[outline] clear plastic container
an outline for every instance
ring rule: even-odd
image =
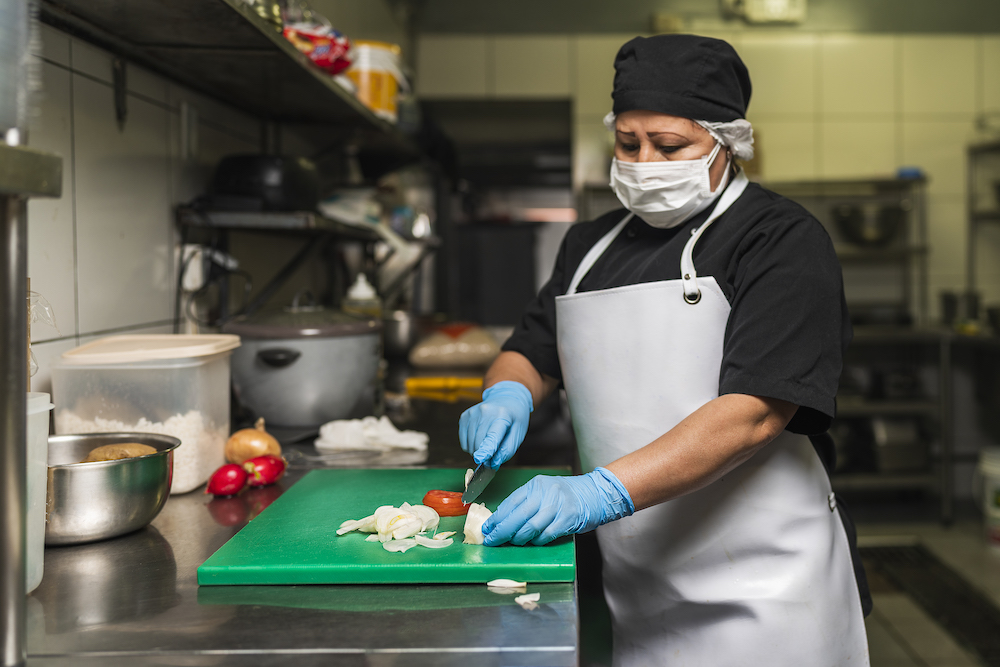
[[[379,319],[382,313],[382,303],[374,287],[368,281],[364,273],[359,273],[356,280],[348,290],[346,296],[342,301],[341,308],[343,312],[364,317]]]
[[[66,352],[52,368],[53,400],[55,404],[55,428],[57,434],[130,431],[165,434],[179,438],[182,443],[174,453],[174,466],[171,493],[186,493],[203,484],[217,467],[225,463],[224,450],[230,427],[230,354],[241,343],[236,335],[129,335],[104,338]]]
[[[26,590],[29,594],[40,584],[43,574],[44,547],[46,516],[47,464],[49,425],[49,413],[53,406],[48,393],[31,392],[27,393],[27,436],[26,459],[27,463],[26,558]]]

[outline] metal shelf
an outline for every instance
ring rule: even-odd
[[[836,492],[850,491],[875,490],[927,489],[932,490],[937,489],[937,480],[934,474],[928,473],[853,473],[835,474],[831,476],[831,485]]]
[[[140,65],[192,89],[268,121],[288,124],[315,145],[317,153],[351,142],[359,147],[358,158],[366,174],[390,171],[420,158],[417,144],[390,123],[378,117],[315,65],[241,0],[172,0],[168,2],[95,0],[41,0],[40,17],[46,23],[94,43],[123,58]]]
[[[939,415],[940,407],[937,401],[923,400],[881,400],[877,401],[850,399],[838,399],[837,412],[837,418],[849,418],[885,416]]]
[[[1000,211],[973,211],[969,217],[975,221],[984,222],[993,222],[1000,221]]]
[[[364,241],[375,241],[380,238],[375,230],[349,225],[320,215],[314,212],[243,212],[221,211],[201,211],[188,207],[178,207],[177,212],[177,219],[180,224],[195,227],[235,230],[239,229],[269,231],[332,232],[339,236]]]
[[[843,262],[863,263],[872,262],[883,262],[893,260],[901,261],[908,260],[914,257],[927,254],[929,248],[924,245],[904,247],[866,248],[851,244],[837,243],[834,248],[839,259]]]

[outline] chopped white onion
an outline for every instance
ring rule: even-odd
[[[425,537],[421,535],[418,535],[413,538],[417,544],[430,548],[443,548],[449,546],[454,542],[450,539],[439,540]]]
[[[379,542],[381,541],[378,535],[374,533],[373,534],[369,534],[365,539],[365,541],[370,542]]]
[[[472,503],[469,507],[464,527],[464,543],[469,544],[483,544],[482,524],[493,514],[484,504]]]
[[[404,552],[411,548],[417,546],[417,542],[413,539],[402,539],[400,540],[393,540],[384,542],[382,546],[386,551],[395,552]]]
[[[538,602],[540,598],[540,593],[525,594],[517,597],[513,600],[523,608],[530,611],[536,609],[538,606]]]
[[[467,469],[465,476],[465,490],[467,490],[470,482],[474,474],[474,469]]]
[[[440,521],[440,517],[434,509],[425,505],[417,505],[411,507],[411,512],[421,519],[421,532],[436,529]]]
[[[444,531],[434,535],[433,539],[438,540],[445,540],[456,534],[456,531]]]

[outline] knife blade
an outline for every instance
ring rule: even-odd
[[[489,467],[485,463],[479,465],[476,469],[465,491],[462,496],[462,502],[466,504],[474,502],[479,496],[496,474],[496,470]]]

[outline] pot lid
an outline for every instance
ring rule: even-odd
[[[219,334],[136,334],[105,337],[68,351],[61,355],[63,363],[77,365],[134,363],[170,359],[197,358],[228,351],[240,346],[239,336]]]
[[[293,338],[333,337],[368,334],[381,331],[382,324],[379,320],[354,316],[341,311],[319,307],[300,307],[261,311],[248,317],[242,316],[228,322],[221,328],[227,333],[252,338],[278,339]]]

